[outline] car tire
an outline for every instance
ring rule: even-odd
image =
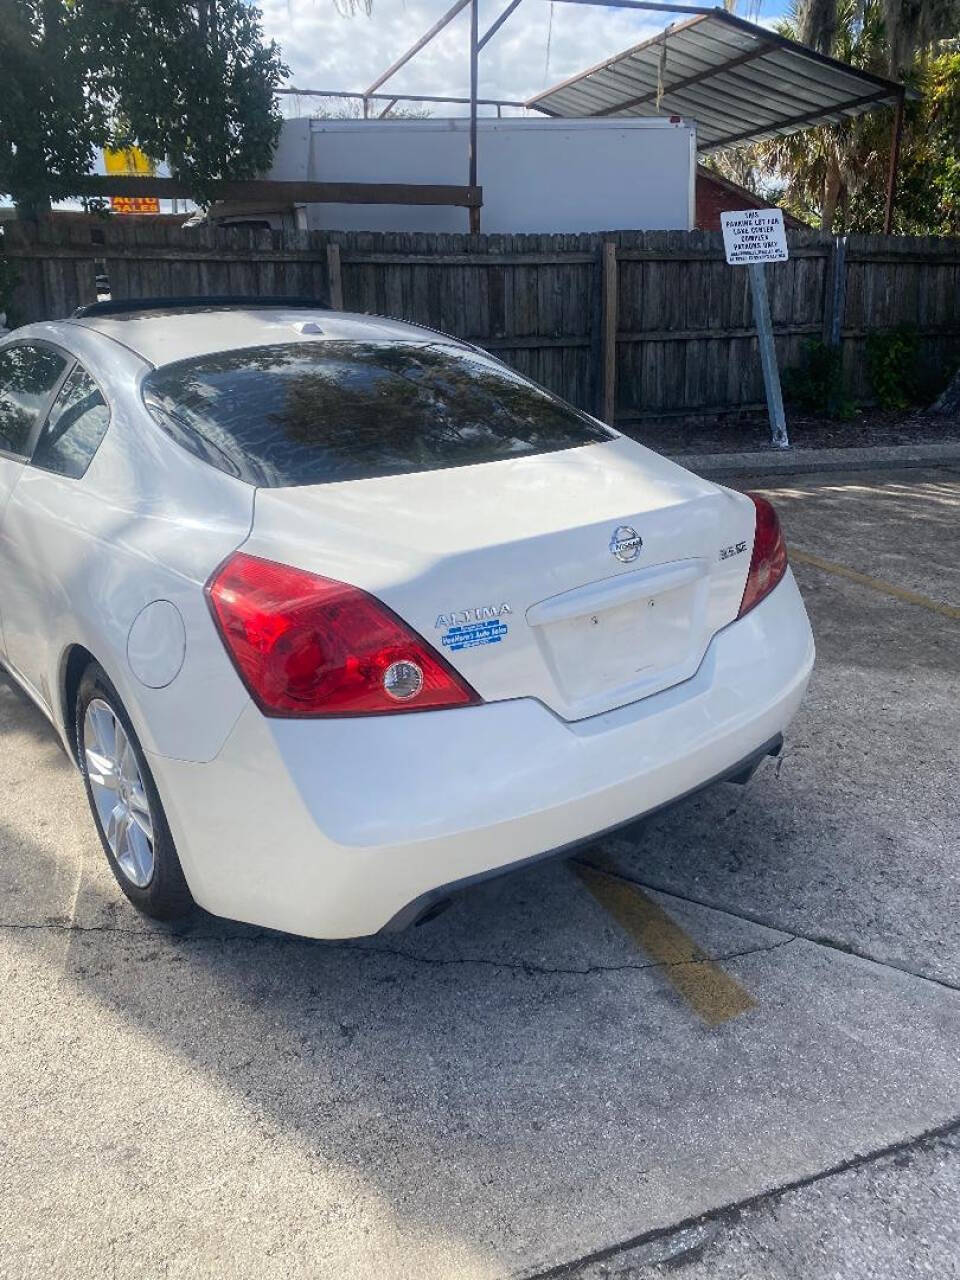
[[[87,667],[80,682],[74,715],[78,758],[93,819],[113,874],[125,895],[138,910],[156,919],[172,919],[189,913],[193,904],[151,771],[123,703],[102,668],[94,662]]]

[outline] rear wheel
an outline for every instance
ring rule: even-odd
[[[140,911],[157,918],[173,918],[189,911],[192,902],[152,775],[122,702],[100,666],[91,663],[81,680],[76,707],[76,728],[79,759],[90,806],[107,859],[123,892]]]

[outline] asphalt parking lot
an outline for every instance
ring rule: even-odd
[[[7,1277],[375,1277],[379,1280],[516,1277],[846,1278],[960,1276],[960,469],[753,480],[779,507],[816,634],[819,664],[780,761],[769,761],[746,790],[726,783],[584,852],[576,864],[553,864],[469,891],[443,916],[411,933],[342,944],[309,943],[198,916],[173,930],[138,918],[116,889],[89,823],[79,780],[40,715],[0,677],[0,1275]]]

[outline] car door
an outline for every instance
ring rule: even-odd
[[[109,411],[101,389],[81,363],[75,362],[63,380],[35,437],[30,459],[7,507],[5,523],[8,548],[20,550],[19,558],[10,554],[0,566],[0,589],[9,603],[4,624],[8,663],[50,705],[51,660],[50,645],[59,618],[71,610],[71,593],[83,589],[70,566],[64,563],[62,532],[79,495],[76,491],[109,426]]]
[[[32,341],[14,341],[0,346],[0,654],[12,665],[7,646],[6,635],[12,608],[12,601],[6,590],[11,572],[23,572],[25,549],[11,544],[7,538],[5,520],[8,504],[26,465],[39,429],[72,361],[67,354],[50,344]]]

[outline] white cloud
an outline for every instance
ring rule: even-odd
[[[372,16],[341,17],[331,0],[260,0],[266,34],[276,39],[291,70],[290,83],[300,88],[363,91],[449,8],[450,0],[373,0]],[[552,6],[544,0],[525,0],[480,55],[480,96],[523,100],[562,80],[653,35],[663,28],[665,15],[559,3]],[[383,87],[401,92],[466,96],[469,89],[469,10],[465,8],[441,34]],[[480,0],[480,33],[493,22],[507,0]],[[463,114],[458,107],[435,107],[434,114]],[[553,12],[549,67],[546,60],[551,8]],[[309,115],[311,99],[302,99],[299,111]],[[297,114],[296,105],[288,103],[284,113]]]

